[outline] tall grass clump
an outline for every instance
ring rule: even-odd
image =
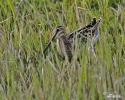
[[[103,100],[112,98],[119,99],[125,99],[125,6],[125,1],[123,0],[62,0],[0,0],[0,100],[61,100]],[[99,30],[100,34],[99,41],[95,44],[98,61],[96,60],[88,49],[89,45],[84,46],[80,45],[74,53],[73,59],[71,63],[66,60],[62,60],[58,54],[56,49],[55,42],[53,42],[52,46],[49,48],[44,56],[41,55],[44,48],[49,40],[52,36],[52,32],[55,26],[63,25],[68,33],[86,25],[91,21],[93,17],[100,18],[101,16],[102,20]],[[80,61],[77,61],[77,56],[80,56]],[[114,95],[109,97],[109,93],[110,94]]]

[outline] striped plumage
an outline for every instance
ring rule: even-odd
[[[60,55],[61,55],[64,59],[66,55],[67,56],[70,62],[72,58],[72,44],[70,40],[69,42],[69,38],[68,40],[67,35],[64,28],[62,27],[64,26],[59,26],[55,29],[58,29],[61,33],[59,34],[64,34],[60,36],[62,37],[58,36],[56,37],[57,39],[57,50]],[[59,37],[60,37],[60,38],[59,39]]]
[[[57,39],[57,50],[58,52],[63,58],[68,57],[69,61],[71,61],[73,55],[72,54],[73,44],[74,38],[78,37],[76,38],[79,38],[77,39],[82,38],[82,43],[86,44],[85,43],[87,42],[88,36],[91,41],[90,42],[92,49],[93,49],[94,44],[98,38],[99,36],[98,28],[101,20],[100,18],[97,22],[96,19],[97,18],[93,18],[92,22],[86,26],[77,30],[71,33],[67,34],[66,33],[66,32],[63,26],[57,26],[54,30],[54,34],[52,38],[45,48],[43,52],[43,55],[47,49],[54,40]],[[95,52],[93,50],[93,52],[95,56]]]

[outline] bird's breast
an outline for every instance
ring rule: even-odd
[[[56,43],[57,47],[57,50],[60,56],[64,57],[65,50],[64,46],[64,42],[61,40],[57,39],[57,45]]]

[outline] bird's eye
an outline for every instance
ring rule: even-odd
[[[58,34],[59,30],[58,27],[56,31]]]

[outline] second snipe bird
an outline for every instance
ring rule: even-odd
[[[81,39],[81,42],[84,44],[86,44],[88,37],[90,40],[90,44],[92,51],[95,57],[96,55],[94,49],[94,45],[99,36],[99,26],[101,21],[101,17],[99,20],[96,20],[96,18],[93,18],[93,20],[88,25],[77,30],[71,33],[67,34],[64,27],[62,26],[58,26],[54,29],[54,33],[52,38],[48,43],[44,50],[43,49],[43,54],[45,53],[48,48],[55,39],[57,39],[57,50],[60,56],[61,54],[62,58],[66,58],[67,57],[70,62],[73,56],[72,52],[74,48],[74,41],[76,38],[77,36],[77,39]]]

